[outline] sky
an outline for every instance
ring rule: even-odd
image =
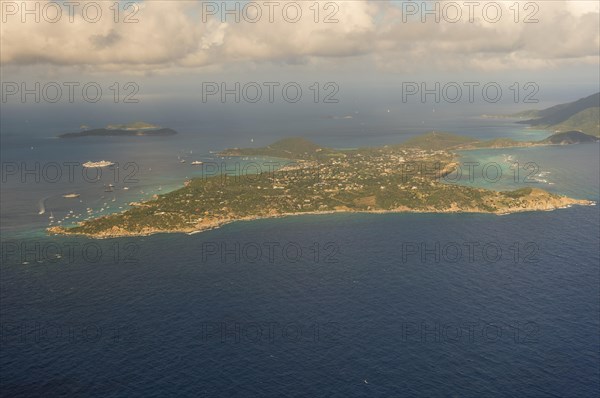
[[[348,103],[360,98],[367,103],[398,95],[406,82],[434,84],[477,82],[482,86],[490,82],[499,82],[505,92],[500,103],[522,102],[526,83],[535,83],[540,105],[575,99],[598,91],[600,62],[600,1],[366,1],[195,1],[121,1],[117,8],[114,1],[78,1],[76,5],[66,2],[1,0],[0,59],[4,96],[9,82],[30,87],[36,83],[59,82],[99,82],[107,98],[114,94],[111,84],[118,82],[120,98],[135,90],[135,98],[148,102],[199,99],[205,82],[281,82],[298,82],[311,96],[310,85],[318,81],[321,91],[327,82],[335,83]],[[520,85],[520,101],[515,101],[510,87],[514,82]],[[21,98],[18,94],[2,97],[4,104],[18,103]],[[135,83],[136,89],[124,89],[128,82]]]

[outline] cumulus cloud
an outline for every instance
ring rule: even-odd
[[[98,34],[100,35],[91,35],[90,40],[96,49],[101,49],[107,47],[113,46],[122,38],[118,32],[113,28],[108,34],[104,35]]]
[[[442,14],[438,24],[430,14],[423,23],[419,13],[407,16],[406,2],[357,1],[322,1],[316,9],[313,2],[280,2],[276,8],[270,10],[264,1],[255,1],[263,14],[257,19],[256,7],[248,7],[244,1],[236,4],[241,13],[238,23],[233,14],[223,15],[220,1],[207,3],[180,1],[147,1],[119,11],[116,22],[112,2],[79,2],[71,22],[65,12],[58,22],[47,22],[43,16],[44,1],[28,2],[27,9],[34,9],[36,2],[40,8],[41,20],[37,23],[31,14],[22,23],[22,11],[9,7],[5,3],[23,3],[2,1],[2,23],[0,28],[1,64],[5,66],[45,65],[84,68],[96,71],[133,71],[167,73],[185,68],[218,67],[248,63],[280,63],[299,64],[337,58],[371,57],[380,68],[397,71],[450,69],[455,68],[480,70],[499,69],[532,69],[558,66],[571,63],[598,63],[598,49],[600,45],[598,2],[582,1],[518,2],[519,15],[515,14],[513,2],[480,2],[473,15],[474,19],[469,21],[465,2],[437,1],[440,10],[448,9],[450,3],[458,4],[463,14],[458,22],[448,22],[455,14]],[[102,5],[102,17],[92,24],[81,12],[86,3],[93,3]],[[486,3],[500,4],[503,18],[493,23],[481,13]],[[539,21],[535,23],[523,23],[526,16]],[[124,23],[125,16],[138,22]],[[228,2],[229,9],[234,9],[236,2]],[[432,10],[436,2],[428,2],[428,7]],[[424,2],[414,2],[420,9]]]
[[[408,70],[428,65],[433,68],[454,69],[500,70],[505,69],[536,69],[544,67],[554,67],[562,63],[577,62],[598,62],[600,39],[597,8],[583,6],[577,7],[578,3],[590,2],[535,2],[521,1],[516,8],[513,2],[492,2],[482,2],[473,11],[473,21],[469,20],[465,7],[461,20],[452,23],[453,16],[440,17],[440,22],[436,23],[433,15],[427,15],[426,23],[414,21],[402,24],[392,23],[403,18],[402,10],[398,8],[390,10],[383,25],[375,53],[380,65],[391,69]],[[502,17],[495,21],[495,12],[489,11],[486,16],[484,9],[486,3],[490,3],[500,8]],[[447,3],[461,2],[440,2],[440,10]]]

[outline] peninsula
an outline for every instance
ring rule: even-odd
[[[517,123],[528,124],[537,128],[543,128],[558,132],[572,131],[573,130],[600,137],[600,92],[570,103],[556,105],[552,107],[537,111],[530,111],[522,112],[517,116],[528,119]]]
[[[600,92],[570,103],[559,104],[542,110],[526,110],[518,113],[506,115],[482,115],[482,117],[488,118],[511,119],[517,119],[515,123],[526,124],[536,128],[540,128],[559,133],[563,132],[576,131],[590,135],[600,137]]]
[[[448,148],[478,147],[478,141],[445,133],[430,133],[395,146],[343,150],[321,147],[302,138],[288,138],[262,148],[232,149],[222,152],[222,156],[264,156],[294,159],[289,163],[273,171],[250,175],[237,175],[225,174],[186,181],[185,186],[172,192],[156,196],[150,201],[130,204],[131,208],[124,212],[100,217],[69,227],[53,227],[48,229],[49,234],[78,234],[98,238],[147,235],[156,233],[175,232],[191,233],[212,229],[231,222],[293,215],[344,212],[371,212],[376,213],[397,212],[448,213],[464,212],[502,214],[527,211],[550,210],[576,205],[591,205],[591,201],[574,199],[530,187],[501,192],[444,182],[442,177],[450,175],[457,167],[456,156]]]

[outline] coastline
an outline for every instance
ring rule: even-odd
[[[480,193],[486,191],[495,206],[491,208],[483,203],[477,204],[473,202],[463,203],[456,201],[440,203],[438,208],[435,204],[418,203],[413,206],[402,205],[389,208],[385,206],[377,208],[355,208],[344,205],[333,206],[328,209],[285,212],[281,212],[276,208],[267,209],[257,208],[254,214],[241,216],[215,215],[199,220],[194,224],[189,226],[184,224],[167,226],[139,225],[133,227],[122,224],[113,225],[97,231],[81,231],[81,228],[55,226],[45,230],[50,235],[62,235],[83,236],[96,239],[104,239],[126,237],[148,236],[163,233],[176,233],[195,234],[219,228],[228,224],[241,221],[250,221],[306,215],[319,215],[345,213],[381,214],[396,213],[449,214],[482,214],[505,215],[524,212],[545,211],[552,211],[571,207],[575,205],[588,206],[596,205],[595,201],[583,199],[576,199],[561,195],[553,194],[537,188],[529,188],[528,192],[515,198],[502,192],[479,188]],[[567,145],[562,143],[538,142],[529,142],[525,141],[516,145],[479,147],[466,144],[444,150],[450,156],[450,160],[446,163],[440,172],[442,176],[452,173],[456,167],[463,151],[546,146],[562,146]],[[131,202],[136,207],[152,207],[152,201],[147,202]],[[126,214],[128,210],[95,219]],[[221,156],[239,157],[244,155],[237,155],[220,152]]]
[[[453,208],[445,209],[414,209],[403,207],[387,210],[383,209],[365,210],[357,210],[347,209],[320,211],[313,211],[242,217],[241,218],[213,220],[191,228],[186,228],[167,230],[148,228],[136,232],[126,231],[121,228],[115,227],[109,232],[103,232],[95,234],[85,233],[66,232],[58,227],[52,227],[47,230],[51,235],[80,236],[97,239],[107,239],[129,237],[142,237],[165,233],[179,233],[191,235],[217,229],[232,223],[301,216],[306,215],[347,214],[400,214],[404,213],[431,214],[487,214],[499,216],[528,212],[547,211],[554,211],[569,208],[573,206],[594,206],[598,204],[594,201],[581,199],[573,199],[562,196],[558,199],[562,202],[556,205],[551,205],[543,207],[536,206],[525,208],[516,208],[493,211],[487,211],[480,209],[457,209]]]
[[[501,149],[524,148],[544,147],[563,146],[576,145],[580,143],[571,144],[567,143],[542,143],[523,141],[521,145],[519,141],[514,141],[519,144],[513,145],[506,145],[478,147],[473,146],[468,144],[461,147],[451,148],[448,150],[463,151],[488,150]]]

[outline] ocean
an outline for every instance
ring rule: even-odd
[[[239,138],[198,135],[192,127],[169,125],[181,131],[177,138],[57,140],[45,129],[3,136],[2,163],[41,170],[23,178],[4,169],[1,198],[2,262],[0,269],[1,366],[0,394],[7,397],[42,396],[162,397],[167,396],[463,396],[594,396],[600,388],[600,324],[599,213],[596,206],[498,216],[479,214],[346,214],[312,215],[234,223],[200,234],[161,234],[145,237],[100,240],[45,236],[50,214],[67,223],[90,207],[93,214],[115,211],[133,201],[182,186],[184,180],[202,174],[189,161],[221,162],[212,151],[244,144]],[[475,172],[472,180],[463,174],[460,183],[497,189],[514,189],[531,185],[579,198],[599,201],[600,171],[598,144],[472,151],[462,153],[461,161],[501,165],[501,178]],[[72,182],[64,175],[52,182],[49,163],[77,162],[105,160],[137,165],[133,179],[107,174],[98,183],[77,173]],[[496,120],[482,121],[464,126],[464,134],[485,138],[496,136],[548,135]],[[343,146],[378,145],[398,140],[393,131],[361,141],[359,129]],[[316,138],[319,144],[334,145],[343,125]],[[245,146],[252,136],[256,145],[267,143],[274,133],[245,135]],[[61,197],[68,191],[81,194],[76,200]],[[104,192],[107,184],[114,182],[114,192]]]

